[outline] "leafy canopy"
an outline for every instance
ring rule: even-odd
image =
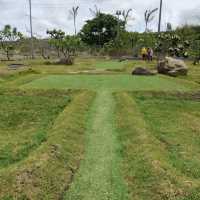
[[[110,41],[115,39],[117,35],[118,29],[118,24],[120,27],[120,29],[124,29],[124,23],[120,20],[116,19],[118,18],[114,16],[109,14],[99,13],[96,17],[91,20],[88,20],[87,22],[82,29],[80,33],[80,36],[83,42],[87,43],[89,45],[93,45],[102,46]]]
[[[64,34],[66,33],[61,30],[57,30],[55,29],[51,31],[48,30],[47,33],[48,34],[50,35],[50,39],[49,41],[50,45],[51,45],[57,49],[65,58],[68,58],[74,55],[77,48],[80,47],[81,43],[81,41],[79,37],[75,36],[71,36]]]
[[[188,54],[187,49],[189,48],[190,44],[191,43],[187,40],[184,40],[178,35],[174,33],[161,33],[158,38],[158,42],[156,43],[156,47],[155,47],[157,52],[161,53],[163,56],[167,55],[181,57],[188,57]]]
[[[9,25],[5,25],[4,29],[0,31],[0,48],[6,53],[8,61],[9,59],[10,61],[11,52],[15,50],[18,45],[19,42],[23,37],[22,33],[18,32],[17,29],[18,28],[13,28]]]

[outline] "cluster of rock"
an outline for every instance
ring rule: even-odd
[[[188,71],[188,68],[184,61],[177,59],[172,58],[170,57],[166,57],[166,58],[158,62],[157,68],[157,72],[161,74],[167,75],[175,77],[179,76],[183,76],[187,75]],[[132,75],[155,75],[156,73],[152,71],[145,67],[137,67],[139,68],[135,68],[132,72]]]

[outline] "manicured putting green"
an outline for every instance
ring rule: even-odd
[[[130,90],[134,91],[141,90],[167,91],[172,90],[184,90],[186,91],[191,89],[195,89],[197,87],[187,82],[182,82],[178,80],[170,78],[159,76],[143,77],[127,75],[49,75],[42,78],[33,81],[29,83],[22,86],[22,88],[48,89],[50,88],[61,89],[90,89],[94,90],[101,89],[106,89],[118,91],[123,90]]]

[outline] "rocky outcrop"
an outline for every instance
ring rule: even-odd
[[[159,62],[157,67],[158,73],[167,75],[176,77],[177,76],[182,76],[180,75],[184,76],[187,75],[188,71],[188,68],[184,61],[177,59],[172,58],[170,57],[166,57],[164,60],[160,61]]]

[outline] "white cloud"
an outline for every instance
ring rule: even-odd
[[[159,0],[145,0],[141,1],[137,0],[132,1],[128,0],[69,0],[32,0],[33,8],[33,22],[34,32],[38,35],[45,35],[47,29],[58,28],[65,30],[69,34],[73,33],[73,21],[69,20],[69,16],[68,11],[72,6],[79,5],[80,7],[79,13],[77,21],[77,25],[79,29],[81,28],[87,19],[91,18],[91,13],[89,12],[89,8],[94,8],[95,3],[101,10],[101,11],[114,14],[116,10],[120,9],[124,9],[133,8],[133,16],[135,20],[129,22],[128,29],[134,31],[144,31],[144,11],[147,9],[151,9],[159,7]],[[171,22],[175,28],[179,24],[189,23],[198,23],[196,15],[198,15],[200,6],[200,0],[163,0],[163,13],[162,28],[164,29],[167,22]],[[26,32],[29,26],[29,11],[28,0],[0,0],[0,20],[1,18],[0,27],[1,28],[6,24],[10,24],[17,27],[21,31]],[[154,20],[150,26],[155,30],[157,29],[158,13],[157,13]]]

